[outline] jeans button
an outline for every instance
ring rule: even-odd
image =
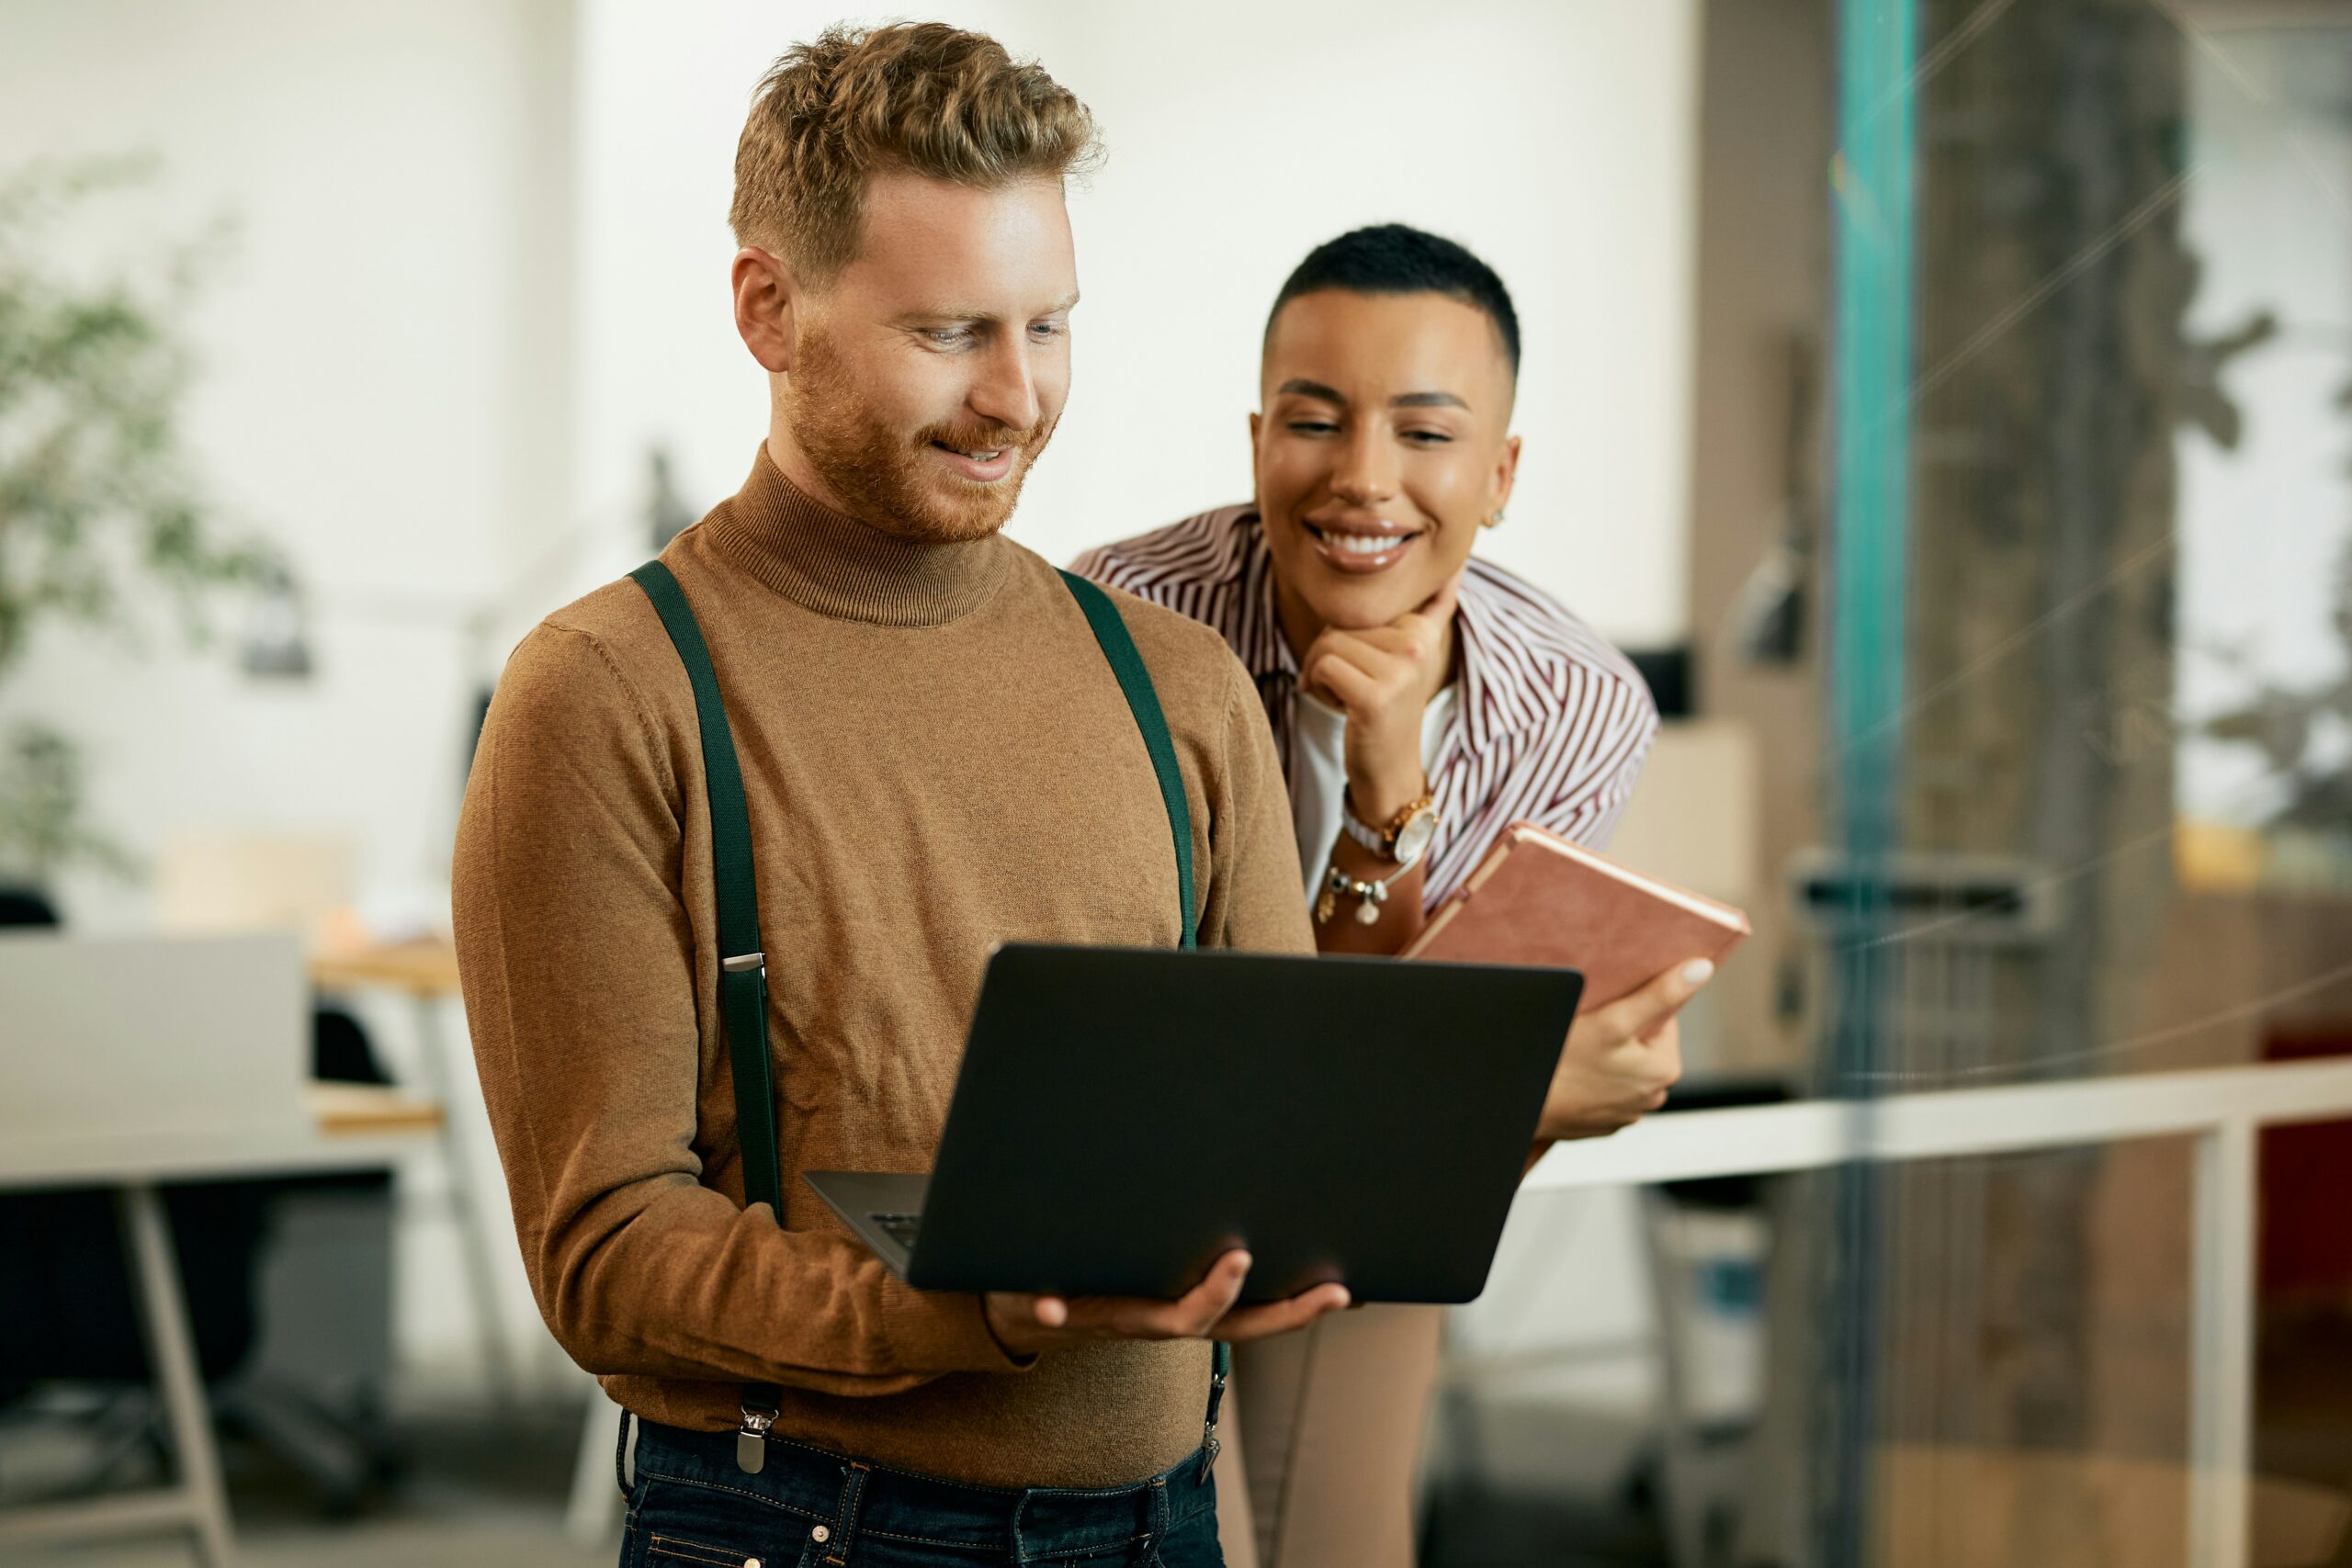
[[[811,1540],[818,1544],[822,1545],[829,1541],[831,1533],[829,1528],[821,1524],[813,1528],[811,1534]]]

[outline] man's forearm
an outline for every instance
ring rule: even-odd
[[[990,1335],[977,1296],[912,1291],[853,1238],[832,1233],[780,1230],[763,1206],[746,1210],[708,1188],[660,1179],[651,1192],[611,1192],[582,1207],[559,1235],[526,1252],[534,1288],[556,1339],[581,1366],[596,1373],[774,1382],[847,1397],[897,1393],[950,1371],[1017,1371],[1025,1366]],[[634,1201],[642,1205],[616,1224],[611,1207]]]

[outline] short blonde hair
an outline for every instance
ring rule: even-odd
[[[739,142],[729,220],[739,244],[772,250],[811,283],[826,282],[858,255],[867,181],[876,173],[899,168],[963,185],[990,189],[1026,177],[1059,178],[1091,163],[1099,151],[1090,110],[1034,62],[1017,62],[993,38],[933,22],[862,28],[837,27],[784,54],[762,80]]]

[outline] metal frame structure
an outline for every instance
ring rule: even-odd
[[[2188,1539],[2192,1568],[2244,1568],[2247,1559],[2253,1401],[2256,1134],[2266,1126],[2352,1118],[2352,1059],[1889,1095],[1870,1102],[1868,1117],[1856,1117],[1852,1101],[1819,1100],[1653,1117],[1610,1138],[1557,1145],[1527,1178],[1523,1190],[1632,1185],[1697,1178],[1826,1169],[1842,1166],[2051,1150],[2164,1136],[2195,1139],[2193,1302],[2190,1332],[2191,1421]]]

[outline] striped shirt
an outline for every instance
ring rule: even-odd
[[[1659,728],[1656,706],[1641,676],[1624,656],[1550,596],[1498,567],[1473,558],[1462,581],[1457,608],[1459,696],[1441,743],[1430,783],[1441,818],[1426,861],[1425,904],[1432,909],[1461,885],[1506,826],[1522,818],[1591,848],[1606,843]],[[1217,509],[1079,557],[1072,570],[1217,628],[1251,675],[1267,711],[1286,776],[1291,773],[1298,666],[1278,623],[1270,553],[1253,504]]]

